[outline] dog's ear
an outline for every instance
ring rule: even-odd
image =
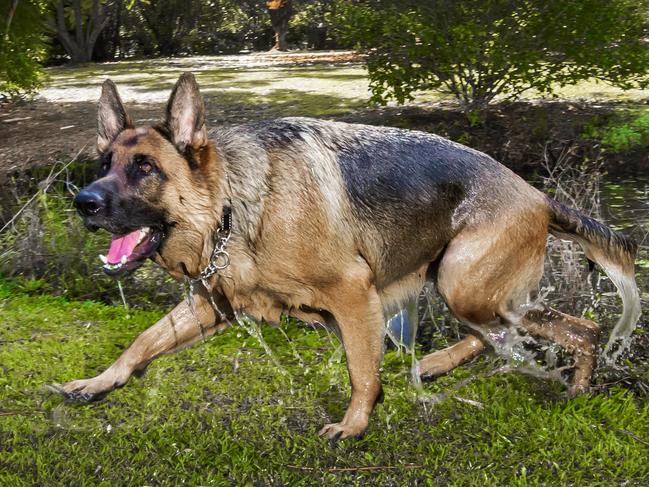
[[[208,144],[207,130],[205,124],[205,109],[198,85],[192,73],[184,73],[178,80],[171,94],[167,105],[165,122],[171,135],[173,142],[182,153],[188,145],[196,150]]]
[[[101,153],[105,152],[117,135],[126,128],[132,128],[132,123],[125,110],[115,85],[110,79],[106,79],[102,86],[102,92],[98,104],[97,150]]]

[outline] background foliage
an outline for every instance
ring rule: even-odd
[[[384,103],[391,98],[401,102],[411,99],[416,90],[441,89],[450,92],[468,112],[479,110],[496,98],[512,99],[531,89],[543,94],[552,94],[556,88],[590,78],[597,78],[625,88],[647,85],[647,70],[649,66],[649,52],[644,38],[648,3],[644,0],[462,0],[434,0],[427,2],[383,0],[348,1],[341,1],[337,14],[337,28],[340,37],[369,52],[368,65],[374,101]]]
[[[0,0],[0,12],[6,13],[6,16],[2,15],[0,19],[4,19],[0,24],[0,94],[14,94],[23,89],[30,90],[37,88],[42,77],[41,64],[45,59],[47,54],[47,37],[43,31],[42,20],[46,5],[46,1],[36,0],[24,0],[17,2],[13,0]]]
[[[10,94],[37,89],[43,64],[99,62],[131,58],[149,58],[159,56],[180,56],[236,53],[253,50],[268,50],[273,44],[273,32],[265,0],[0,0],[0,12],[10,19],[2,28],[0,40],[0,93]],[[293,0],[287,38],[289,47],[304,49],[329,49],[349,46],[332,37],[328,23],[335,8],[335,0]]]
[[[367,61],[374,101],[384,103],[393,98],[402,104],[420,90],[441,89],[453,94],[467,113],[481,111],[491,100],[516,99],[527,90],[550,96],[559,87],[586,79],[600,79],[624,88],[643,87],[648,84],[649,52],[646,41],[649,0],[433,0],[425,2],[410,0],[292,0],[287,45],[301,49],[361,48],[369,54]],[[2,40],[0,63],[0,92],[37,88],[41,63],[104,61],[131,58],[217,54],[270,49],[274,35],[265,0],[0,0],[0,10],[13,19]],[[48,41],[53,48],[45,50]]]

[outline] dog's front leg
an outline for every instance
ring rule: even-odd
[[[361,293],[357,292],[340,294],[341,300],[332,310],[338,326],[345,351],[352,392],[349,405],[341,422],[325,425],[318,434],[334,440],[361,435],[368,426],[369,418],[376,403],[380,398],[382,393],[379,369],[383,351],[383,343],[385,331],[383,314],[379,298],[375,288],[371,287],[369,291]]]
[[[209,299],[204,289],[193,294],[192,303],[185,299],[168,314],[137,337],[130,347],[104,372],[92,379],[75,380],[54,388],[70,399],[88,401],[97,399],[116,388],[124,385],[134,373],[143,371],[152,360],[161,355],[185,348],[227,326],[218,314]],[[219,300],[220,311],[229,312],[228,304]]]

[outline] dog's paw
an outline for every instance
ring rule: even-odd
[[[66,400],[78,402],[90,402],[100,400],[109,392],[114,388],[112,387],[106,387],[101,384],[99,384],[93,379],[85,379],[83,380],[75,380],[62,385],[56,384],[48,385],[47,389],[53,392],[63,395]]]
[[[333,423],[325,425],[319,432],[318,435],[326,438],[334,442],[344,439],[361,436],[364,432],[368,424],[351,424],[343,422],[338,423]]]

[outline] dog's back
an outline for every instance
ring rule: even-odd
[[[385,284],[435,258],[444,247],[461,229],[477,220],[493,219],[496,224],[504,204],[510,209],[514,201],[523,210],[529,204],[540,204],[538,193],[512,172],[485,154],[432,134],[387,127],[379,127],[302,118],[285,118],[246,125],[214,133],[217,147],[224,147],[230,155],[228,160],[235,165],[254,166],[240,170],[252,174],[267,173],[264,164],[283,164],[287,159],[292,164],[306,164],[323,198],[332,201],[342,196],[351,209],[352,222],[343,222],[356,232],[357,244],[375,272],[378,285]],[[342,214],[337,218],[350,217]]]

